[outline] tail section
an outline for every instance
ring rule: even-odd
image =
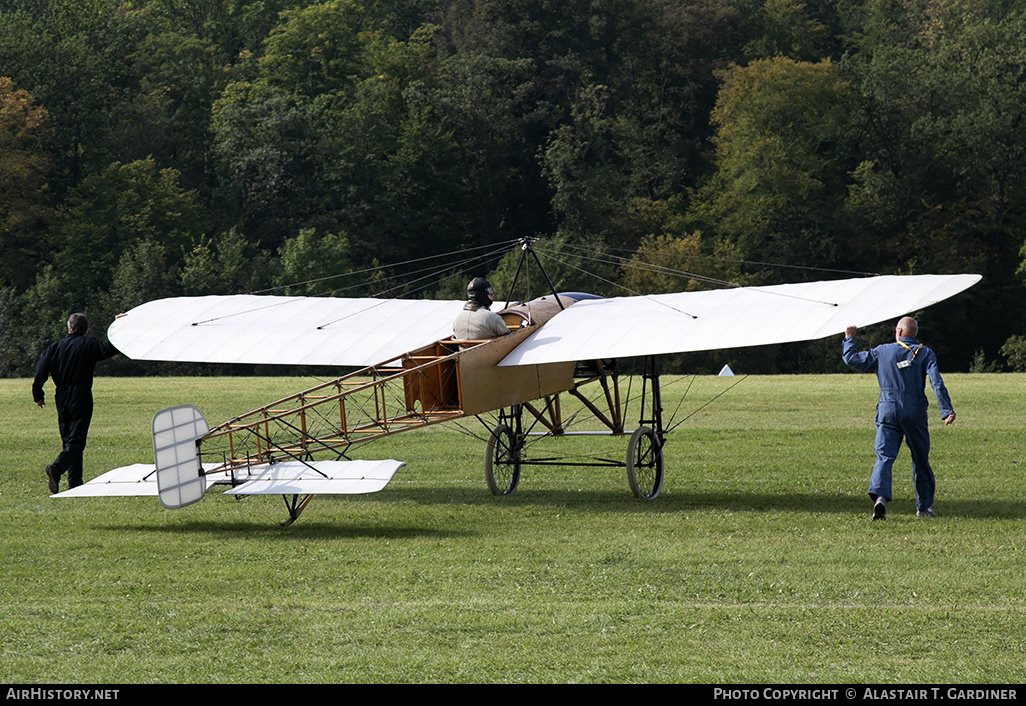
[[[181,508],[199,501],[204,495],[206,488],[206,478],[203,471],[196,442],[208,432],[208,426],[201,412],[195,406],[183,405],[162,410],[155,415],[152,424],[154,453],[159,501],[165,507],[171,509]]]

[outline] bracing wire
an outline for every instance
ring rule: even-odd
[[[419,282],[425,282],[421,288],[413,291],[420,291],[425,288],[438,281],[439,275],[443,272],[450,272],[464,268],[466,262],[471,262],[476,261],[480,258],[471,258],[470,260],[455,264],[433,272],[413,280],[414,283]],[[381,297],[382,294],[390,294],[399,289],[405,288],[408,285],[400,285],[389,289],[383,290],[377,295],[372,298],[378,301],[359,312],[354,312],[346,316],[327,322],[318,326],[318,329],[322,329],[337,323],[369,309],[382,305],[390,299]],[[493,252],[492,255],[497,254]]]
[[[487,252],[478,253],[466,258],[466,251],[425,257],[398,263],[396,267],[459,254],[464,256],[462,260],[433,267],[425,267],[407,274],[422,275],[412,280],[374,293],[367,299],[379,299],[383,303],[394,297],[385,296],[394,294],[397,290],[406,290],[408,294],[420,292],[432,286],[447,274],[497,260],[509,252],[509,243],[480,246],[469,249],[475,251],[488,248]],[[262,305],[213,318],[194,322],[193,325],[199,325],[271,308],[286,305],[295,300],[290,298],[270,302]],[[257,295],[326,280],[384,270],[384,267],[375,267],[273,288],[255,291],[250,294]],[[317,297],[328,297],[347,290],[365,286],[364,281],[322,293]],[[347,317],[322,324],[321,328],[337,323]],[[411,285],[420,283],[419,287],[411,289]]]
[[[547,259],[569,268],[583,273],[588,274],[597,279],[613,286],[618,286],[612,281],[578,267],[569,262],[548,255]],[[693,319],[698,317],[658,300],[653,300],[661,305],[671,310]],[[628,289],[629,292],[637,296],[647,296],[640,293]]]
[[[427,261],[458,256],[466,258],[468,252],[474,252],[486,249],[490,251],[484,255],[479,255],[459,261],[454,265],[448,264],[439,267],[439,272],[478,260],[488,261],[494,257],[496,253],[505,254],[509,250],[511,243],[505,242],[482,245],[451,252],[432,255],[412,259],[390,265],[390,267],[399,268]],[[375,266],[347,272],[253,291],[248,294],[265,294],[286,289],[314,284],[345,277],[351,277],[385,270],[386,266]],[[321,296],[326,296],[365,285],[363,282],[325,291]],[[418,274],[431,268],[424,268],[408,274]]]
[[[680,255],[681,259],[698,260],[784,269],[790,269],[860,276],[878,276],[882,273],[853,270],[786,264],[711,256],[693,255]],[[648,264],[634,262],[634,255],[645,255],[659,257],[665,256],[665,253],[639,250],[633,251],[617,248],[607,248],[607,252],[617,261],[621,262],[626,266],[635,266]],[[705,281],[716,282],[720,281],[689,272],[675,271],[682,276]],[[583,246],[567,243],[561,243],[554,241],[543,241],[572,250],[590,250]],[[630,257],[612,255],[613,252],[620,252],[629,253]],[[667,268],[667,273],[676,272],[671,268]],[[733,283],[725,283],[734,286],[744,286]]]
[[[666,431],[669,432],[674,430],[700,411],[724,395],[738,385],[746,380],[748,376],[745,375],[707,401],[674,424],[671,419],[671,424],[667,426]]]
[[[647,263],[638,263],[635,259],[611,255],[597,255],[589,251],[588,254],[576,255],[582,260],[605,264],[611,264],[651,271],[727,287],[743,287],[744,285],[719,279],[707,277],[694,273]],[[695,377],[690,376],[687,388],[677,404],[666,425],[667,433],[679,427],[696,414],[717,400],[746,379],[747,376],[742,377],[707,401],[678,420],[677,416],[689,396]],[[644,296],[553,255],[551,250],[543,247],[535,250],[544,258],[593,277],[600,281],[639,296]],[[567,250],[584,250],[580,246],[545,242],[558,246],[565,246]],[[738,262],[745,262],[718,258],[701,258],[705,259]],[[846,274],[868,275],[869,273],[846,272]],[[630,404],[630,393],[628,392],[625,408]],[[679,379],[668,383],[668,387],[681,381]],[[830,270],[834,272],[844,272],[839,270]]]
[[[659,256],[663,253],[643,251],[631,251],[630,256],[618,255],[629,251],[615,248],[600,250],[563,242],[533,239],[531,243],[539,243],[541,247],[536,247],[535,252],[558,265],[584,274],[609,287],[626,291],[637,296],[646,296],[565,259],[569,257],[579,262],[635,269],[684,278],[720,287],[744,287],[745,285],[653,263],[639,262],[636,258],[640,255]],[[453,273],[473,267],[481,268],[507,255],[513,247],[522,240],[471,247],[459,251],[421,257],[394,264],[389,268],[401,268],[413,265],[425,265],[404,273],[402,283],[380,289],[372,298],[382,298],[382,303],[393,297],[401,290],[407,297],[437,285],[439,280]],[[710,256],[686,255],[681,259],[689,259],[868,276],[875,273],[860,272],[795,265],[787,265]],[[266,294],[294,287],[314,285],[342,278],[350,278],[386,270],[383,265],[255,291],[251,294]],[[693,378],[669,420],[667,431],[675,429],[746,379],[746,375],[679,420],[675,420],[691,389]],[[332,289],[317,295],[327,297],[367,285],[366,280]],[[660,301],[660,304],[691,318],[697,317]],[[476,434],[456,424],[465,433],[480,439]],[[531,272],[529,267],[525,275],[529,285]],[[328,326],[337,323],[340,319],[321,325]],[[274,302],[259,308],[280,305]],[[575,420],[572,415],[566,422],[570,424]],[[631,401],[629,391],[625,403]],[[438,261],[447,258],[452,261]]]
[[[706,276],[695,273],[647,263],[640,263],[631,258],[607,254],[600,256],[592,252],[586,255],[576,255],[582,260],[603,264],[609,264],[631,269],[636,269],[644,271],[651,271],[727,287],[741,287],[745,285]],[[600,279],[604,282],[618,288],[628,291],[633,294],[638,294],[625,287],[605,279]],[[584,250],[578,246],[565,244],[553,243],[559,246],[564,246],[569,250]],[[551,253],[552,251],[544,248],[540,249],[536,248],[536,252]],[[582,268],[574,268],[586,274],[593,275]]]
[[[698,317],[668,304],[652,295],[647,295],[628,288],[576,266],[571,263],[546,253],[547,259],[595,278],[614,287],[622,289],[635,296],[643,296],[656,303],[676,312],[694,319]],[[657,270],[651,269],[658,266],[640,266],[627,260],[623,266],[628,267],[634,267],[648,271],[660,271],[665,274],[672,274],[676,276],[719,284],[726,287],[739,288],[745,288],[745,285],[700,276],[690,273],[661,267]],[[817,300],[764,288],[758,290],[767,295],[822,304],[828,306],[839,306],[836,302]],[[589,259],[593,261],[604,262],[598,258],[581,256],[581,259]],[[609,260],[603,261],[608,264]]]

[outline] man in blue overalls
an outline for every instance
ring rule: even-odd
[[[955,414],[947,391],[938,368],[935,354],[916,340],[918,328],[915,319],[904,317],[895,327],[895,343],[885,344],[863,352],[856,352],[854,338],[856,326],[849,326],[846,330],[842,355],[844,362],[859,372],[876,371],[880,392],[876,418],[875,461],[868,492],[874,504],[873,519],[885,519],[886,504],[891,498],[892,468],[903,438],[911,454],[917,513],[918,517],[933,517],[935,478],[929,463],[930,441],[924,379],[928,377],[933,388],[942,420],[947,426],[955,422]]]

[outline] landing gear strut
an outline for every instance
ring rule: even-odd
[[[560,462],[554,459],[524,459],[525,434],[523,419],[526,408],[538,422],[548,428],[550,436],[571,436],[575,434],[564,430],[557,398],[549,400],[544,411],[540,413],[527,403],[500,410],[498,424],[491,429],[487,439],[484,463],[485,479],[490,492],[497,496],[511,495],[517,490],[522,465],[558,465],[612,467],[625,468],[631,493],[636,499],[653,500],[660,494],[664,476],[663,447],[666,435],[663,426],[659,374],[656,358],[652,356],[646,359],[642,376],[641,412],[639,425],[631,435],[624,460],[594,459],[590,462]],[[622,419],[627,407],[621,409],[619,393],[614,378],[613,387],[606,395],[611,407],[610,414],[606,416],[576,392],[576,388],[570,392],[583,401],[594,414],[610,428],[610,434],[623,435]]]

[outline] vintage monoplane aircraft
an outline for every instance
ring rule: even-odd
[[[166,508],[180,508],[199,501],[212,485],[226,485],[233,495],[277,494],[285,499],[291,525],[313,495],[369,493],[386,487],[403,462],[350,460],[346,453],[357,444],[446,421],[498,411],[498,422],[488,433],[484,463],[487,486],[497,496],[516,491],[527,434],[566,435],[560,395],[575,396],[601,423],[605,434],[630,436],[624,460],[602,462],[625,467],[631,492],[638,498],[656,498],[663,483],[663,426],[657,355],[813,340],[915,312],[960,293],[980,280],[977,274],[948,275],[877,276],[793,284],[607,298],[575,293],[551,293],[528,302],[510,303],[500,312],[511,333],[491,340],[456,340],[451,325],[464,301],[239,295],[172,298],[148,302],[116,318],[107,335],[121,352],[136,360],[355,367],[354,371],[209,428],[199,409],[185,405],[159,411],[152,420],[154,463],[115,469],[56,497],[155,495]],[[626,428],[616,359],[643,358],[641,415],[637,427]],[[584,385],[598,386],[597,403],[580,392]]]

